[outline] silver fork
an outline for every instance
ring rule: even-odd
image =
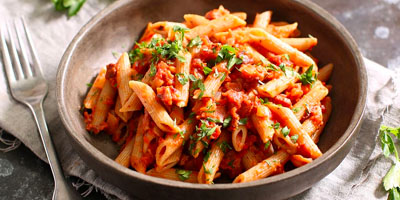
[[[52,172],[55,184],[53,199],[80,199],[80,196],[72,186],[65,178],[53,143],[46,124],[43,108],[43,101],[48,91],[48,86],[42,75],[40,64],[34,49],[31,38],[24,19],[22,18],[11,23],[14,27],[14,33],[7,22],[0,27],[0,33],[1,47],[3,62],[11,93],[13,98],[29,107],[33,113],[41,138]],[[26,45],[30,47],[27,52]],[[18,40],[18,45],[14,42]],[[8,42],[6,37],[8,34]]]

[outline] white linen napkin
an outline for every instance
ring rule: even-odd
[[[27,21],[43,68],[44,75],[49,85],[49,93],[45,101],[44,108],[48,125],[59,154],[62,164],[66,174],[79,177],[105,192],[116,196],[121,199],[131,199],[125,192],[99,178],[93,170],[89,169],[74,151],[67,141],[63,126],[58,115],[55,94],[55,80],[57,68],[62,55],[68,44],[83,25],[94,15],[108,4],[109,0],[87,1],[78,15],[69,19],[62,13],[55,12],[52,4],[48,1],[26,1],[2,0],[0,7],[0,14],[13,18],[23,15]],[[386,199],[386,194],[381,185],[382,178],[390,166],[390,160],[383,158],[379,146],[376,141],[377,131],[382,119],[382,114],[386,107],[396,101],[397,108],[400,101],[393,100],[396,96],[396,85],[393,71],[384,68],[373,62],[366,59],[365,61],[368,69],[369,89],[367,108],[364,121],[362,124],[361,131],[351,152],[335,171],[322,180],[309,190],[292,199],[369,199],[373,197],[380,199]],[[0,126],[20,140],[40,158],[47,162],[33,118],[28,108],[18,103],[12,99],[9,93],[4,75],[2,63],[0,61]],[[392,114],[399,114],[398,110],[392,109]]]

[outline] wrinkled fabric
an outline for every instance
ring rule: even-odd
[[[84,180],[107,193],[114,195],[121,199],[131,199],[125,192],[99,178],[93,170],[89,169],[72,148],[68,142],[65,131],[58,115],[55,95],[57,67],[65,49],[73,37],[86,22],[99,11],[112,1],[108,0],[87,1],[77,16],[69,18],[63,13],[55,12],[52,3],[47,0],[39,0],[35,1],[27,0],[16,1],[12,0],[2,0],[0,7],[0,13],[10,19],[20,16],[24,16],[28,25],[41,62],[45,78],[49,84],[49,93],[45,101],[44,106],[47,122],[64,169],[66,174],[79,177]],[[399,102],[396,94],[397,88],[396,77],[397,73],[384,68],[366,59],[369,82],[369,90],[366,113],[361,127],[361,131],[352,150],[337,169],[310,189],[292,199],[372,199],[370,198],[385,199],[387,195],[381,184],[382,179],[390,167],[392,161],[382,156],[380,146],[377,142],[377,133],[381,122],[394,123],[389,125],[400,125],[395,121],[390,119],[400,115]],[[33,118],[28,108],[14,101],[9,94],[2,66],[0,66],[0,127],[12,134],[20,140],[40,158],[47,162]],[[382,116],[386,109],[385,117]],[[394,106],[392,102],[397,102]]]

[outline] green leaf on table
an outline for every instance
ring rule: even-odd
[[[383,180],[383,184],[386,191],[387,191],[393,188],[400,187],[400,162],[398,161],[395,162],[395,163],[388,172],[385,176]]]

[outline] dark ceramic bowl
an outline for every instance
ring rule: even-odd
[[[365,105],[367,89],[367,80],[366,71],[360,53],[354,40],[341,24],[324,10],[313,3],[306,0],[226,0],[222,1],[208,0],[198,0],[194,1],[184,0],[163,1],[155,0],[121,0],[114,3],[99,13],[86,24],[75,37],[64,54],[58,70],[57,81],[57,97],[60,116],[67,130],[71,143],[87,165],[93,169],[105,180],[121,188],[133,196],[145,199],[154,198],[199,199],[282,199],[301,193],[333,171],[341,162],[348,153],[358,132]],[[313,55],[319,59],[321,64],[332,62],[335,66],[330,82],[333,86],[331,93],[333,104],[333,112],[318,145],[324,154],[310,164],[281,174],[253,182],[236,184],[217,184],[211,185],[186,183],[151,177],[123,167],[113,161],[117,154],[117,148],[107,136],[95,136],[88,133],[85,129],[85,124],[79,110],[87,90],[86,83],[90,82],[99,71],[101,67],[116,60],[112,55],[113,51],[120,52],[128,50],[144,29],[147,23],[163,20],[178,21],[183,21],[183,15],[187,13],[194,13],[203,14],[209,10],[216,8],[221,4],[231,11],[243,11],[248,13],[249,23],[253,20],[255,13],[270,10],[274,11],[273,20],[281,20],[299,23],[299,28],[306,37],[309,33],[318,38],[319,43],[313,51]]]

